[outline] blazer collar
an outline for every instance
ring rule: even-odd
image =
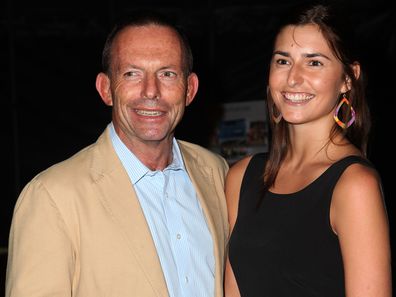
[[[119,227],[127,244],[129,245],[132,255],[140,265],[140,268],[146,276],[158,296],[168,296],[167,287],[153,240],[135,191],[126,172],[113,148],[109,134],[108,127],[101,135],[96,143],[96,150],[94,154],[92,165],[92,170],[93,178],[100,192],[99,198],[113,220]]]
[[[96,184],[100,193],[99,198],[113,220],[119,227],[126,242],[130,247],[132,255],[140,265],[142,270],[158,296],[168,296],[168,291],[154,243],[152,239],[150,230],[131,182],[114,149],[109,134],[109,128],[107,128],[98,139],[96,143],[91,167],[93,180]],[[221,236],[223,223],[219,215],[220,207],[215,188],[212,168],[206,165],[204,160],[200,157],[196,151],[184,145],[183,141],[178,141],[180,150],[186,170],[192,181],[205,216],[214,244],[214,253],[216,264],[216,292],[221,289],[217,288],[220,284],[219,279],[222,273],[222,262],[221,255],[225,252],[219,250],[224,240]]]

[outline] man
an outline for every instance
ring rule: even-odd
[[[36,176],[23,190],[16,204],[10,235],[6,288],[6,297],[27,296],[80,296],[84,297],[135,296],[222,296],[224,256],[228,230],[223,184],[228,167],[224,159],[199,146],[174,139],[174,131],[183,115],[186,106],[191,103],[198,89],[198,77],[192,70],[192,54],[184,35],[175,27],[160,18],[148,15],[119,24],[109,35],[103,51],[103,72],[97,75],[96,87],[103,101],[112,108],[112,121],[96,142],[65,161],[55,165]]]

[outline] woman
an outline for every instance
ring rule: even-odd
[[[335,25],[329,8],[321,5],[316,5],[299,14],[298,18],[281,27],[275,39],[269,74],[268,99],[269,114],[272,122],[272,140],[269,154],[259,154],[242,159],[230,169],[226,183],[226,191],[231,231],[229,246],[229,259],[226,266],[225,285],[226,297],[242,296],[247,297],[257,296],[266,297],[330,296],[391,297],[391,268],[388,224],[379,175],[365,156],[370,120],[363,90],[363,80],[360,64],[345,47],[347,41]]]

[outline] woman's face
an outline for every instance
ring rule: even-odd
[[[302,124],[315,122],[329,122],[334,123],[333,118],[333,113],[336,107],[340,94],[348,91],[342,65],[330,48],[326,40],[317,26],[313,24],[298,26],[287,26],[281,30],[276,39],[270,67],[269,84],[270,92],[276,106],[282,115],[285,121],[291,124]]]

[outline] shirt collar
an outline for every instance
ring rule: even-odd
[[[157,171],[153,171],[146,167],[126,146],[119,137],[115,130],[112,122],[108,125],[110,132],[110,137],[114,148],[117,154],[128,174],[133,184],[135,184],[142,178],[147,174],[154,175]],[[162,171],[173,170],[185,170],[185,168],[179,146],[175,138],[173,138],[172,153],[173,157],[172,162]]]

